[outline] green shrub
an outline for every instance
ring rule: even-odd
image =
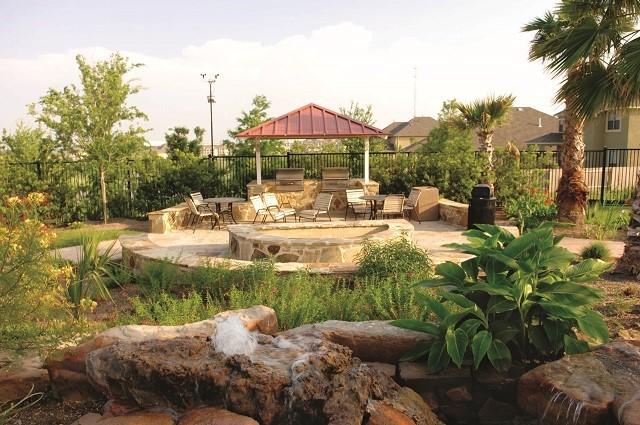
[[[520,152],[518,156],[506,149],[496,149],[494,157],[495,175],[495,193],[498,200],[503,206],[522,198],[528,197],[532,190],[538,192],[544,192],[549,182],[547,180],[547,170],[558,167],[552,152],[538,153],[536,146],[530,146],[524,151]]]
[[[587,237],[601,240],[613,238],[618,234],[621,229],[626,229],[629,223],[630,215],[630,209],[626,207],[612,206],[603,207],[598,204],[588,206],[585,221],[586,226],[585,228]]]
[[[451,244],[450,246],[475,256],[459,265],[448,261],[435,267],[438,278],[422,282],[424,288],[446,288],[439,291],[437,298],[424,297],[424,302],[439,319],[439,324],[415,320],[403,320],[392,322],[398,326],[435,335],[433,342],[418,346],[405,355],[405,359],[416,359],[427,355],[428,369],[433,372],[443,369],[451,362],[458,366],[471,365],[477,369],[486,358],[499,371],[509,370],[513,358],[525,362],[551,360],[563,355],[587,351],[591,346],[606,343],[608,339],[608,329],[600,314],[593,309],[593,305],[601,300],[601,292],[582,284],[598,277],[610,265],[598,260],[588,259],[573,265],[576,256],[558,245],[559,238],[554,237],[551,225],[542,226],[517,238],[498,226],[480,225],[480,230],[470,230],[464,233],[470,241],[466,244]],[[447,303],[457,305],[455,310],[448,308]],[[583,338],[578,340],[577,330]]]
[[[210,298],[203,298],[198,293],[193,292],[183,297],[179,297],[173,296],[165,292],[161,292],[155,296],[153,300],[147,300],[137,297],[132,298],[133,313],[125,316],[119,320],[120,324],[139,324],[162,325],[181,325],[211,318],[222,310],[217,303]]]
[[[414,318],[418,317],[422,319],[426,318],[428,310],[419,300],[420,294],[428,295],[429,291],[422,288],[417,288],[414,281],[410,281],[404,278],[394,277],[380,278],[373,277],[361,279],[357,282],[353,291],[360,303],[364,303],[361,308],[367,320],[390,320]]]
[[[530,229],[536,228],[544,222],[553,220],[557,214],[557,208],[552,199],[547,196],[543,193],[532,189],[527,195],[508,200],[505,206],[505,211],[510,219],[515,219],[521,234]]]
[[[429,277],[431,275],[433,266],[427,252],[418,246],[406,236],[402,236],[388,241],[374,241],[369,239],[365,240],[360,251],[356,257],[356,262],[359,266],[358,276],[362,277],[373,276],[383,279],[390,277],[402,278],[412,280]]]
[[[612,254],[609,249],[603,242],[594,242],[582,249],[580,256],[584,259],[589,259],[608,260]]]
[[[186,278],[189,286],[204,295],[208,293],[215,298],[222,300],[228,296],[229,291],[233,288],[240,290],[252,287],[262,282],[276,279],[277,275],[273,261],[263,260],[265,261],[256,261],[245,267],[239,268],[230,268],[227,264],[207,265],[194,269]]]
[[[178,266],[166,259],[159,261],[150,261],[143,265],[141,272],[137,278],[137,282],[139,285],[143,294],[149,298],[155,298],[164,292],[168,292],[176,288],[179,283],[180,271]]]

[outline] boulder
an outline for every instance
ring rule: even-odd
[[[439,424],[438,420],[421,398],[410,389],[401,387],[390,377],[374,368],[361,364],[349,348],[326,339],[314,331],[309,333],[299,332],[284,333],[273,339],[260,339],[257,347],[252,354],[227,356],[215,351],[210,341],[201,337],[184,337],[136,342],[122,342],[91,352],[87,358],[87,374],[94,385],[111,398],[125,403],[132,401],[142,408],[153,406],[163,406],[179,410],[187,410],[201,406],[224,406],[230,411],[253,418],[263,425],[308,423],[313,424],[361,424],[376,407],[371,404],[378,401],[395,409],[418,425]]]
[[[526,412],[538,418],[543,424],[577,423],[588,425],[598,425],[618,422],[622,425],[640,425],[640,347],[628,341],[614,341],[589,353],[567,356],[561,359],[535,368],[522,376],[518,385],[518,404]]]
[[[194,409],[184,414],[179,421],[179,425],[259,425],[259,423],[253,419],[249,417],[237,414],[221,408],[209,407]]]
[[[92,413],[86,414],[73,423],[72,425],[175,425],[176,421],[170,413],[164,412],[146,412],[142,411],[123,416],[113,417],[107,417]]]
[[[28,395],[31,390],[34,392],[44,392],[48,390],[49,386],[49,377],[46,370],[43,367],[42,362],[37,356],[23,359],[10,367],[3,368],[0,372],[0,406],[9,402],[19,400]]]
[[[161,340],[179,337],[204,337],[211,336],[215,331],[218,322],[232,315],[238,315],[247,329],[258,331],[264,334],[274,334],[278,329],[276,312],[272,309],[264,306],[255,306],[247,309],[226,311],[218,314],[211,319],[179,326],[159,326],[131,325],[121,326],[109,329],[80,345],[57,352],[46,360],[46,365],[54,392],[59,398],[68,401],[72,401],[98,397],[99,395],[87,379],[85,366],[87,354],[98,349],[110,346],[121,341],[139,342],[149,340]]]
[[[368,412],[370,416],[365,425],[415,425],[414,421],[402,413],[390,406],[377,401],[370,403],[369,412]]]
[[[432,337],[425,333],[399,328],[391,325],[389,321],[374,321],[350,322],[331,320],[316,324],[306,325],[280,333],[284,337],[295,335],[313,335],[347,347],[352,350],[354,356],[366,362],[396,363],[405,352],[414,347],[417,343],[429,341]]]

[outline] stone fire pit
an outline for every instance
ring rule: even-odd
[[[245,260],[254,260],[274,255],[276,262],[321,263],[353,263],[365,238],[376,241],[391,239],[404,236],[410,239],[414,229],[411,224],[403,220],[376,220],[372,221],[311,222],[246,225],[245,224],[228,226],[229,236],[229,251],[234,259]]]

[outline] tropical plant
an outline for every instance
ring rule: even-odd
[[[72,316],[78,320],[84,312],[95,308],[95,299],[112,299],[108,288],[112,282],[118,284],[117,279],[113,272],[113,260],[115,241],[104,247],[99,247],[99,239],[92,235],[83,235],[81,242],[81,249],[78,261],[74,265],[65,287],[64,294],[71,307]]]
[[[606,261],[610,258],[611,254],[609,248],[602,242],[598,241],[590,244],[583,248],[580,254],[583,259],[597,259]]]
[[[562,76],[563,80],[556,94],[556,101],[565,103],[564,141],[561,150],[562,175],[557,194],[558,215],[560,219],[580,224],[584,223],[588,192],[583,168],[585,152],[583,133],[586,120],[594,118],[603,111],[628,107],[637,105],[640,98],[640,38],[635,26],[640,15],[640,3],[634,0],[606,0],[602,1],[562,0],[555,10],[533,20],[524,27],[522,31],[535,32],[530,48],[529,57],[532,61],[541,60],[554,77]]]
[[[478,225],[479,229],[466,231],[468,243],[448,245],[474,256],[459,265],[451,262],[442,263],[436,267],[437,278],[421,282],[422,287],[439,289],[437,297],[422,296],[423,301],[438,318],[440,323],[430,323],[417,320],[402,320],[391,322],[396,326],[428,333],[434,336],[431,342],[418,345],[405,355],[403,359],[416,359],[427,356],[428,369],[433,372],[443,369],[452,361],[456,366],[471,365],[477,370],[486,358],[499,371],[508,370],[514,358],[526,363],[554,359],[565,354],[584,352],[594,345],[608,342],[608,331],[601,315],[591,307],[601,299],[601,292],[582,283],[596,278],[610,266],[605,262],[590,259],[573,264],[577,257],[558,245],[560,238],[554,237],[551,225],[546,224],[517,238],[503,228],[490,225]]]
[[[539,227],[543,222],[552,220],[556,217],[557,209],[552,199],[547,196],[542,192],[533,189],[526,195],[515,198],[508,199],[505,205],[505,211],[508,217],[516,221],[520,234],[522,234],[527,230]]]
[[[511,95],[503,95],[501,96],[490,96],[467,104],[457,103],[456,106],[460,115],[458,118],[459,125],[463,128],[476,131],[480,144],[480,151],[485,152],[488,160],[489,171],[493,170],[493,155],[494,149],[492,141],[496,128],[500,127],[508,118],[508,114],[516,98]]]

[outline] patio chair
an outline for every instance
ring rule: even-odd
[[[404,201],[404,195],[400,194],[401,195],[395,194],[386,196],[382,210],[380,211],[383,219],[386,217],[394,216],[398,216],[403,217],[404,213],[403,209]]]
[[[309,219],[315,222],[320,215],[326,215],[331,222],[331,217],[329,211],[333,195],[334,194],[328,193],[319,193],[314,202],[313,209],[300,211],[297,213],[298,221],[301,221],[301,219]]]
[[[256,212],[256,214],[253,220],[254,224],[259,216],[262,217],[261,223],[265,223],[269,217],[276,221],[280,219],[285,219],[285,216],[283,212],[274,210],[268,209],[260,195],[254,195],[249,198],[252,205]]]
[[[412,189],[408,197],[405,201],[403,208],[403,217],[407,217],[411,220],[411,215],[413,214],[417,221],[421,223],[420,219],[417,213],[416,214],[416,210],[418,203],[418,199],[420,195],[421,191],[418,189]]]
[[[199,192],[190,192],[190,197],[193,202],[195,206],[199,211],[204,210],[204,212],[214,212],[209,205],[204,202],[204,200],[203,195]]]
[[[204,221],[208,216],[211,220],[211,227],[213,230],[217,223],[220,230],[219,218],[218,214],[211,211],[199,210],[196,206],[193,200],[189,197],[184,199],[188,205],[191,215],[190,221],[193,221],[193,232],[194,234],[198,224]]]
[[[356,220],[359,213],[365,217],[371,213],[370,205],[367,201],[361,198],[365,195],[364,189],[346,189],[347,208],[345,211],[345,220],[347,220],[347,216],[350,209],[353,213]]]
[[[280,212],[284,214],[284,220],[286,223],[286,217],[291,216],[295,218],[296,212],[294,208],[289,207],[285,207],[284,204],[280,204],[275,193],[271,192],[262,192],[262,198],[266,207],[270,211],[274,211]]]

